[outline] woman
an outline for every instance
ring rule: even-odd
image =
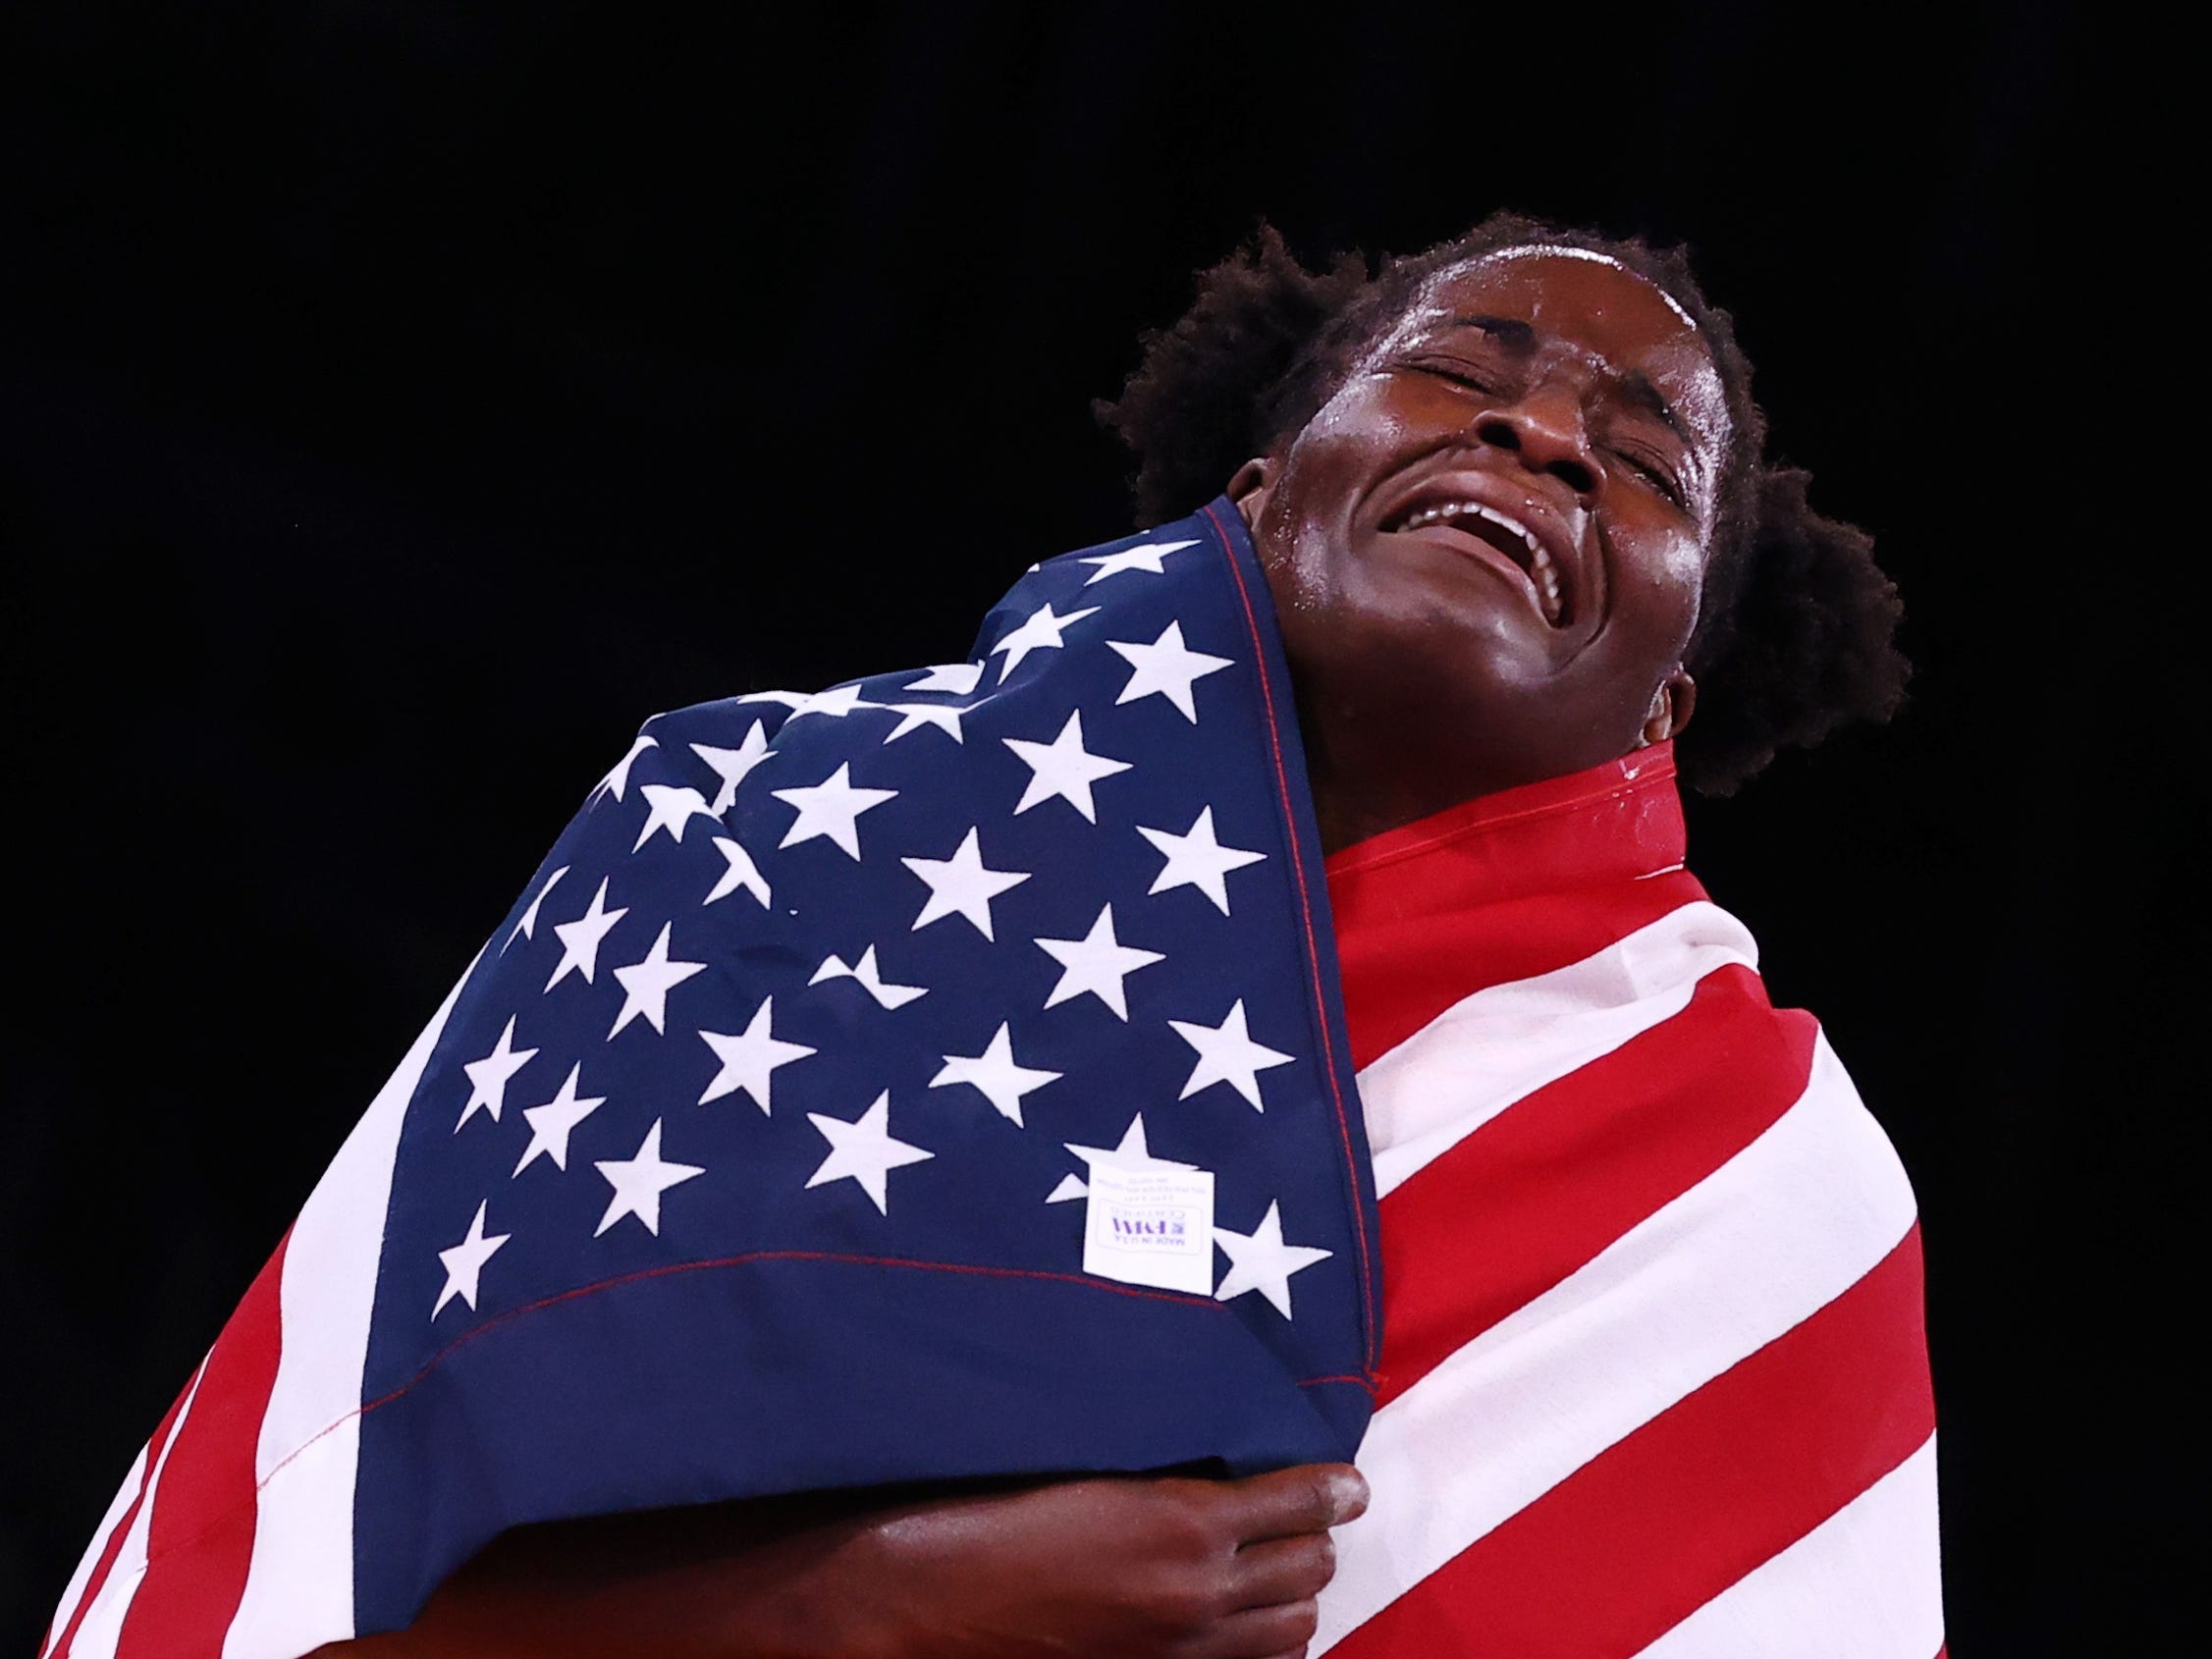
[[[1506,215],[1369,279],[1355,260],[1310,276],[1271,238],[1207,275],[1192,312],[1156,340],[1110,419],[1139,455],[1139,517],[1157,524],[1226,486],[1273,594],[1329,877],[1347,1005],[1382,1202],[1382,1404],[1366,1449],[1376,1513],[1345,1533],[1342,1573],[1329,1534],[1369,1503],[1349,1469],[1311,1466],[1234,1481],[1125,1477],[986,1493],[875,1493],[578,1523],[510,1534],[448,1583],[410,1632],[324,1648],[327,1652],[1290,1654],[1320,1635],[1347,1652],[1770,1652],[1774,1609],[1807,1598],[1842,1619],[1839,1652],[1937,1650],[1927,1409],[1909,1192],[1809,1029],[1767,1011],[1743,935],[1681,871],[1672,776],[1727,794],[1785,748],[1895,710],[1905,669],[1890,643],[1899,609],[1862,534],[1810,511],[1802,471],[1769,466],[1746,359],[1677,255]],[[1787,1194],[1811,1269],[1681,1284],[1758,1246],[1741,1218],[1781,1202],[1753,1151],[1787,1143],[1814,1179],[1810,1202]],[[1601,1355],[1643,1320],[1648,1387],[1542,1356],[1594,1330]],[[1698,1478],[1785,1463],[1810,1434],[1819,1476]],[[1799,1096],[1835,1100],[1830,1139],[1804,1141]],[[1663,1153],[1608,1163],[1628,1124]],[[1838,1376],[1850,1410],[1795,1411]]]

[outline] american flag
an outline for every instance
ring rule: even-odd
[[[1343,989],[1379,1199],[1386,1302],[1376,1408],[1358,1460],[1375,1492],[1370,1512],[1337,1531],[1338,1563],[1313,1650],[1357,1659],[1477,1653],[1558,1659],[1932,1659],[1943,1647],[1932,1409],[1915,1200],[1899,1162],[1811,1016],[1769,1006],[1751,935],[1689,875],[1669,744],[1589,772],[1494,795],[1339,852],[1327,867]]]
[[[403,1622],[437,1579],[500,1526],[542,1517],[929,1475],[1150,1468],[1209,1458],[1233,1471],[1355,1455],[1375,1505],[1344,1529],[1315,1649],[1365,1659],[1480,1651],[1532,1659],[1929,1659],[1943,1645],[1930,1407],[1915,1204],[1901,1167],[1810,1016],[1768,1005],[1750,935],[1688,875],[1668,746],[1455,810],[1339,853],[1322,872],[1264,586],[1236,512],[1221,501],[1191,521],[1037,565],[987,620],[969,662],[660,717],[610,774],[354,1134],[119,1492],[54,1620],[51,1652],[272,1657]]]
[[[405,1625],[441,1579],[502,1528],[533,1521],[860,1483],[1193,1465],[1242,1472],[1352,1456],[1372,1407],[1379,1259],[1321,867],[1280,651],[1251,543],[1221,501],[1184,522],[1033,565],[986,619],[970,659],[808,692],[747,695],[653,718],[601,782],[351,1135],[122,1485],[55,1612],[45,1651],[75,1659],[292,1659],[327,1641]]]

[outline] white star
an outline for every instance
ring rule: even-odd
[[[1161,953],[1120,945],[1115,936],[1110,904],[1103,908],[1086,937],[1079,940],[1038,938],[1034,941],[1062,964],[1062,976],[1044,1005],[1050,1007],[1087,992],[1095,994],[1122,1020],[1128,1019],[1123,981],[1129,973],[1164,959]]]
[[[661,1155],[662,1119],[656,1118],[632,1160],[600,1160],[594,1165],[614,1189],[609,1205],[593,1236],[600,1236],[624,1215],[635,1215],[651,1234],[658,1235],[661,1196],[668,1190],[704,1172],[703,1167],[664,1161]]]
[[[728,867],[701,904],[710,904],[742,887],[766,908],[771,902],[770,886],[748,852],[736,841],[725,836],[714,836],[713,843],[726,860]]]
[[[615,968],[614,975],[624,990],[624,1001],[609,1034],[609,1041],[641,1013],[658,1033],[664,1034],[667,991],[705,969],[704,962],[672,961],[669,956],[672,924],[665,924],[645,958],[631,965]]]
[[[703,816],[712,819],[716,816],[700,792],[692,787],[646,783],[640,786],[649,808],[648,817],[633,846],[633,853],[640,851],[657,830],[666,830],[673,840],[680,844],[686,827],[692,817]]]
[[[978,840],[979,830],[972,827],[950,859],[939,860],[905,857],[899,861],[930,887],[930,894],[909,931],[916,931],[933,921],[954,914],[965,917],[988,939],[994,938],[990,902],[995,897],[1030,879],[1030,873],[990,870],[982,864]]]
[[[1050,744],[1011,738],[1001,739],[1032,770],[1032,776],[1014,812],[1016,816],[1054,796],[1067,800],[1086,820],[1096,824],[1096,814],[1091,790],[1093,782],[1131,769],[1132,764],[1089,753],[1083,746],[1080,711],[1071,714],[1057,737]]]
[[[689,746],[697,756],[721,777],[721,784],[709,810],[718,817],[727,812],[733,802],[737,787],[751,770],[765,760],[770,752],[763,722],[756,720],[736,749],[693,743]]]
[[[572,970],[580,973],[586,984],[593,983],[598,951],[607,935],[628,912],[627,906],[610,911],[604,907],[609,883],[603,879],[585,913],[571,922],[556,925],[554,931],[564,945],[564,953],[545,988],[548,992]]]
[[[511,1016],[493,1050],[479,1059],[464,1063],[463,1070],[471,1085],[471,1094],[456,1126],[456,1134],[481,1106],[496,1123],[500,1119],[508,1083],[539,1050],[535,1048],[516,1050],[512,1046],[516,1021]]]
[[[1139,830],[1167,860],[1147,892],[1151,895],[1183,884],[1196,886],[1225,915],[1231,913],[1224,880],[1226,873],[1265,860],[1266,853],[1223,847],[1216,841],[1210,805],[1203,810],[1187,833],[1178,835],[1168,831],[1138,826]]]
[[[544,898],[567,872],[570,866],[563,866],[552,873],[538,889],[505,944],[511,944],[516,937],[534,940],[534,929]]]
[[[737,699],[742,702],[771,701],[783,703],[792,710],[784,723],[809,716],[843,718],[861,709],[876,709],[879,705],[862,700],[859,684],[847,684],[809,694],[778,690],[749,694]]]
[[[1141,1112],[1132,1121],[1118,1145],[1110,1150],[1068,1144],[1062,1144],[1090,1168],[1102,1163],[1110,1167],[1135,1170],[1192,1170],[1199,1166],[1181,1162],[1157,1158],[1150,1154]],[[1069,1175],[1048,1196],[1047,1203],[1061,1203],[1087,1196],[1088,1187],[1081,1177]]]
[[[895,1008],[926,994],[927,988],[887,984],[882,978],[876,962],[876,948],[872,944],[862,954],[857,964],[848,966],[837,954],[829,955],[807,983],[812,985],[842,977],[855,978],[883,1007]]]
[[[1292,1317],[1289,1277],[1334,1254],[1324,1249],[1287,1245],[1283,1242],[1278,1204],[1272,1203],[1258,1228],[1250,1236],[1215,1226],[1213,1239],[1228,1255],[1231,1264],[1214,1295],[1222,1302],[1258,1289],[1286,1319]]]
[[[897,790],[855,787],[849,780],[849,764],[842,764],[822,784],[771,791],[775,797],[794,807],[798,815],[779,845],[782,848],[820,836],[827,836],[856,861],[860,858],[856,822],[859,815],[895,797]]]
[[[858,710],[878,708],[876,704],[865,701],[860,694],[860,686],[856,683],[835,687],[813,694],[796,707],[786,722],[809,716],[843,718]]]
[[[1037,649],[1063,647],[1062,633],[1071,624],[1095,613],[1096,607],[1077,611],[1065,615],[1056,615],[1049,602],[1003,636],[992,649],[991,654],[1007,653],[998,679],[1002,684],[1028,653]]]
[[[542,1105],[525,1108],[523,1114],[532,1131],[532,1138],[513,1173],[517,1174],[542,1153],[565,1171],[569,1135],[580,1122],[605,1101],[605,1097],[577,1098],[580,1064],[572,1067],[554,1098]]]
[[[1192,688],[1195,680],[1234,665],[1232,660],[1188,650],[1184,645],[1179,621],[1170,623],[1153,644],[1107,641],[1109,647],[1132,665],[1131,676],[1115,700],[1118,706],[1149,695],[1163,695],[1194,724],[1197,719]]]
[[[1195,539],[1174,542],[1147,544],[1108,555],[1087,558],[1082,562],[1100,566],[1083,584],[1087,587],[1115,574],[1133,570],[1140,570],[1155,574],[1164,574],[1161,561],[1164,556],[1198,544]]]
[[[985,664],[978,662],[933,666],[921,676],[905,684],[901,690],[944,692],[964,696],[972,695],[976,691]]]
[[[888,1214],[887,1174],[891,1169],[933,1158],[935,1153],[896,1140],[888,1133],[889,1091],[881,1094],[857,1121],[849,1122],[811,1112],[805,1115],[830,1144],[831,1151],[806,1184],[808,1189],[839,1179],[851,1179],[858,1183],[882,1213]]]
[[[1198,1060],[1178,1098],[1185,1098],[1216,1083],[1227,1082],[1256,1109],[1264,1110],[1256,1073],[1291,1062],[1294,1057],[1250,1040],[1243,1000],[1238,998],[1219,1027],[1210,1028],[1198,1023],[1169,1020],[1170,1026],[1197,1051]]]
[[[772,1075],[777,1068],[815,1053],[815,1048],[775,1039],[772,1032],[772,997],[765,997],[741,1034],[726,1035],[701,1030],[698,1034],[718,1055],[722,1068],[699,1098],[700,1105],[740,1090],[751,1096],[764,1114],[770,1114]]]
[[[447,1273],[447,1281],[434,1306],[433,1320],[453,1297],[459,1296],[473,1312],[476,1307],[480,1272],[487,1261],[512,1236],[504,1234],[487,1238],[483,1232],[488,1204],[480,1202],[465,1237],[454,1247],[437,1252]]]
[[[980,1055],[972,1057],[943,1055],[944,1066],[931,1082],[933,1088],[963,1084],[972,1085],[987,1097],[993,1106],[1018,1127],[1023,1126],[1021,1097],[1062,1077],[1058,1072],[1021,1067],[1011,1051],[1009,1025],[1002,1022]]]
[[[963,710],[949,705],[900,703],[881,705],[887,709],[899,713],[902,718],[884,739],[886,745],[927,724],[946,733],[957,743],[964,743],[964,734],[959,722]]]
[[[622,758],[605,775],[593,791],[593,796],[604,790],[620,802],[623,797],[632,764],[648,749],[658,747],[657,739],[644,735],[639,735]]]

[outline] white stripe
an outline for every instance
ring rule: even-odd
[[[256,1447],[257,1512],[247,1581],[223,1648],[224,1659],[287,1659],[354,1634],[352,1531],[360,1396],[392,1174],[405,1110],[467,976],[465,972],[361,1118],[303,1205],[287,1243],[280,1283],[281,1330],[279,1365]]]
[[[113,1659],[126,1616],[148,1568],[148,1533],[163,1472],[189,1419],[205,1368],[205,1359],[193,1377],[146,1487],[144,1498],[132,1522],[107,1578],[92,1600],[68,1653],[70,1659]]]
[[[1591,956],[1549,974],[1484,989],[1451,1007],[1358,1073],[1358,1086],[1373,1151],[1377,1196],[1383,1196],[1511,1104],[1603,1055],[1683,1009],[1702,977],[1732,962],[1756,968],[1756,945],[1743,924],[1716,905],[1701,901],[1682,906]]]
[[[1751,1146],[1695,1187],[1631,1229],[1582,1268],[1463,1347],[1376,1415],[1358,1460],[1374,1491],[1371,1510],[1337,1532],[1339,1571],[1322,1599],[1317,1654],[1610,1446],[1820,1309],[1883,1259],[1913,1225],[1915,1203],[1896,1156],[1822,1037],[1802,1098]]]
[[[1933,1435],[1910,1459],[1819,1526],[1748,1575],[1644,1650],[1641,1659],[1932,1659],[1945,1640],[1940,1584],[1935,1441]]]
[[[51,1650],[51,1643],[67,1625],[83,1593],[85,1586],[109,1537],[133,1499],[138,1495],[146,1467],[146,1448],[141,1446],[66,1588],[51,1620],[46,1645],[40,1648],[41,1659]]]

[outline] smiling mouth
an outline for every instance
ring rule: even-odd
[[[1514,517],[1477,502],[1458,500],[1430,504],[1395,515],[1378,527],[1385,533],[1429,532],[1424,539],[1431,539],[1473,555],[1484,548],[1501,555],[1524,576],[1543,619],[1556,629],[1573,620],[1569,592],[1555,560],[1534,531]]]

